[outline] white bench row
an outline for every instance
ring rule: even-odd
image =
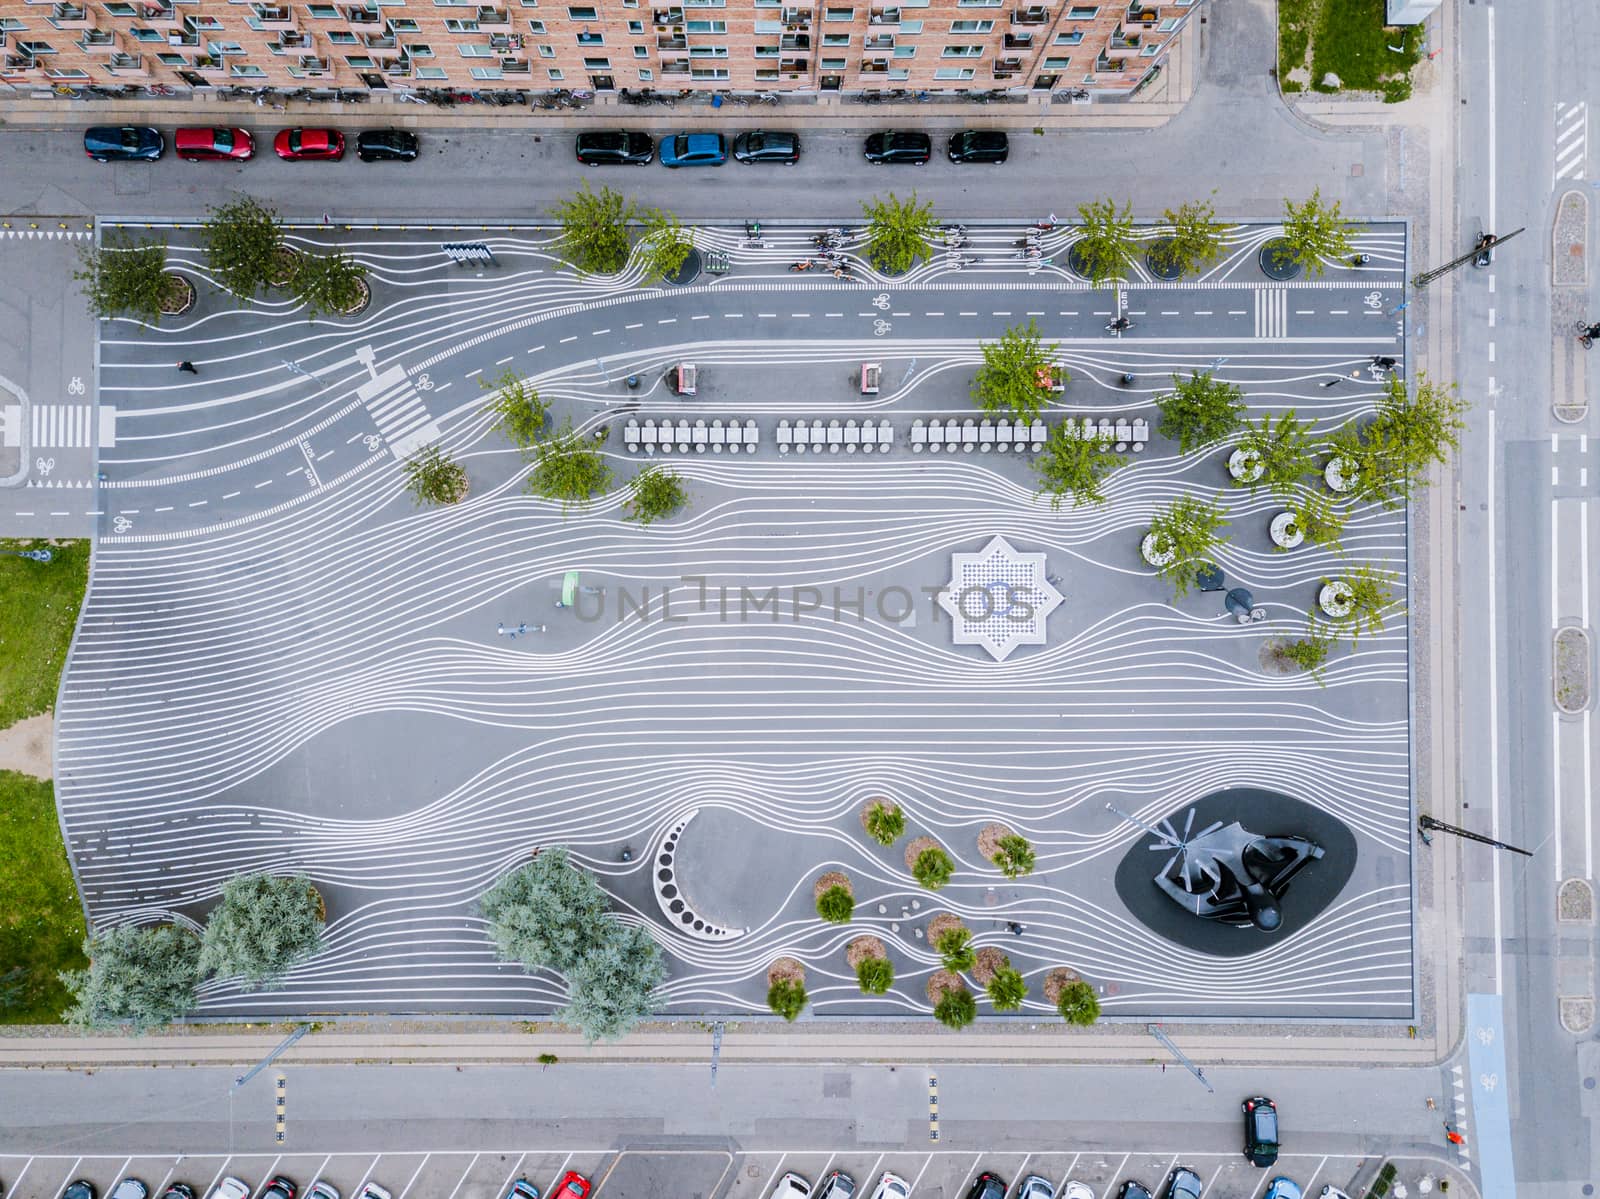
[[[975,448],[985,453],[993,449],[1020,452],[1027,449],[1037,452],[1042,448],[1047,436],[1045,421],[1037,420],[1030,423],[1020,420],[1002,419],[998,421],[969,419],[959,423],[955,420],[944,422],[936,418],[926,424],[921,420],[914,421],[911,430],[911,447],[914,452],[962,449],[969,452]]]
[[[1099,440],[1101,450],[1113,448],[1118,452],[1124,452],[1131,448],[1134,453],[1142,453],[1150,437],[1148,422],[1141,417],[1132,420],[1103,418],[1097,422],[1093,418],[1084,417],[1081,422],[1073,418],[1067,418],[1065,424],[1068,430],[1086,439]]]
[[[755,453],[759,440],[759,431],[754,420],[731,420],[725,423],[719,418],[709,423],[700,419],[691,424],[687,421],[663,421],[658,427],[655,421],[646,419],[642,424],[629,420],[623,430],[624,442],[629,451],[651,453],[658,451],[688,453],[692,447],[695,452],[704,452],[709,447],[715,453],[737,453],[741,447],[748,453]]]
[[[802,455],[805,451],[838,453],[842,449],[847,453],[889,452],[894,442],[894,430],[887,418],[878,422],[849,420],[843,423],[835,419],[825,423],[819,419],[811,422],[796,420],[792,428],[788,420],[781,420],[774,434],[780,455],[795,452]]]

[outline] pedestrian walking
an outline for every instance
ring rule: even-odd
[[[1444,1124],[1445,1134],[1449,1142],[1455,1145],[1460,1146],[1466,1143],[1465,1137],[1457,1130],[1453,1124],[1447,1122]]]
[[[1375,355],[1372,360],[1373,365],[1381,370],[1388,371],[1392,371],[1397,364],[1397,360],[1393,357]]]
[[[1013,935],[1021,936],[1024,931],[1024,926],[1017,922],[1013,921],[1008,921],[1006,927]]]
[[[331,224],[331,215],[326,212],[323,214],[322,221],[323,225],[326,226]]]
[[[177,369],[181,372],[185,372],[198,375],[198,370],[191,361],[186,360],[177,364]]]

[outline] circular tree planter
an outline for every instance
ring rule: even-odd
[[[836,886],[841,887],[854,898],[852,885],[847,875],[837,871],[830,871],[819,877],[814,885],[814,891],[813,898],[814,902],[829,890]]]
[[[791,957],[779,957],[769,965],[767,976],[769,986],[780,981],[803,984],[805,977],[805,967],[800,961]]]
[[[908,871],[913,869],[919,856],[926,850],[932,848],[942,848],[939,842],[931,837],[924,836],[915,838],[907,845],[904,856],[905,866]]]
[[[1319,608],[1328,616],[1337,619],[1348,617],[1353,612],[1353,598],[1343,585],[1342,581],[1334,580],[1323,585],[1320,589],[1318,597]]]
[[[976,960],[971,972],[974,979],[980,986],[987,987],[997,972],[1008,964],[1007,955],[997,947],[986,946],[976,950]]]
[[[1276,546],[1283,549],[1293,549],[1305,540],[1305,532],[1297,525],[1297,514],[1292,511],[1285,511],[1278,514],[1272,519],[1269,531],[1271,539]]]
[[[268,280],[271,285],[280,288],[288,286],[293,279],[297,268],[297,252],[281,245],[275,254],[272,267],[268,273]]]
[[[1227,464],[1228,474],[1236,481],[1247,484],[1256,482],[1262,477],[1265,468],[1258,450],[1238,448],[1230,454]]]
[[[988,824],[981,829],[977,838],[978,851],[984,860],[992,863],[999,850],[1000,840],[1013,834],[1013,830],[1003,824],[997,822]]]
[[[364,311],[370,304],[372,296],[371,288],[365,279],[357,280],[359,299],[352,305],[346,308],[338,310],[338,315],[347,317],[357,315]]]
[[[1353,490],[1359,482],[1359,469],[1348,457],[1336,456],[1328,462],[1323,472],[1325,481],[1330,490],[1338,494],[1346,494]]]
[[[1057,967],[1047,971],[1042,986],[1044,996],[1053,1009],[1059,1002],[1061,993],[1068,985],[1081,980],[1081,974],[1069,968]]]
[[[1171,548],[1169,543],[1158,544],[1158,535],[1152,532],[1145,535],[1140,544],[1140,552],[1145,561],[1152,567],[1159,568],[1170,565],[1175,560],[1175,551]]]
[[[1170,281],[1176,280],[1182,277],[1183,272],[1180,266],[1162,266],[1158,257],[1158,251],[1171,244],[1175,239],[1168,237],[1159,239],[1152,244],[1146,253],[1146,259],[1147,267],[1152,275],[1163,280]]]
[[[1279,257],[1277,251],[1289,252],[1288,243],[1280,238],[1275,238],[1264,244],[1258,254],[1258,262],[1264,274],[1277,281],[1285,281],[1294,279],[1302,273],[1302,267],[1298,261]]]
[[[1066,252],[1066,264],[1071,271],[1082,279],[1089,280],[1090,272],[1082,254],[1080,241],[1073,242]]]
[[[870,838],[871,834],[869,822],[870,815],[876,809],[881,808],[887,812],[892,811],[896,805],[894,801],[884,796],[874,796],[866,801],[862,806],[859,812],[859,816],[863,830]]]
[[[941,969],[931,974],[926,984],[926,994],[930,1003],[936,1007],[946,992],[964,990],[965,985],[961,977],[953,972]]]
[[[197,293],[193,283],[183,276],[174,272],[164,272],[162,292],[158,304],[161,314],[171,316],[181,316],[193,308],[197,298]]]
[[[680,286],[693,282],[701,274],[702,268],[701,256],[697,248],[691,247],[690,251],[678,269],[665,277],[664,282],[671,285]]]
[[[943,912],[933,916],[930,920],[927,927],[927,941],[930,947],[935,946],[939,938],[947,932],[964,928],[963,923],[959,917],[951,913]]]
[[[1258,662],[1263,673],[1275,676],[1291,676],[1302,672],[1300,667],[1283,655],[1283,651],[1289,644],[1288,639],[1281,637],[1270,637],[1263,641],[1258,652]]]
[[[857,970],[863,961],[873,959],[883,959],[887,957],[886,949],[882,941],[874,936],[861,936],[852,940],[847,947],[847,961],[852,971]]]

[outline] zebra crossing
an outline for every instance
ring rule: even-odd
[[[1582,180],[1586,173],[1587,143],[1587,102],[1570,103],[1557,102],[1555,108],[1555,135],[1554,182],[1558,184],[1563,180]]]
[[[25,423],[28,434],[27,443],[30,448],[86,448],[96,446],[107,448],[115,445],[115,406],[86,404],[34,404],[25,409],[19,404],[7,405],[0,409],[0,443],[7,447],[22,446]]]
[[[1282,338],[1287,336],[1287,327],[1289,291],[1285,289],[1257,289],[1254,294],[1254,336],[1258,338]]]
[[[404,459],[440,437],[440,430],[422,403],[414,385],[403,367],[393,366],[381,372],[376,370],[373,349],[367,346],[357,351],[357,356],[367,367],[372,377],[357,388],[358,395],[396,459]]]

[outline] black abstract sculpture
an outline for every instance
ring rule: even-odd
[[[1265,836],[1250,832],[1237,822],[1215,822],[1193,835],[1194,810],[1187,813],[1183,836],[1179,836],[1167,820],[1150,830],[1159,840],[1148,849],[1171,854],[1154,879],[1157,886],[1180,907],[1199,917],[1242,926],[1248,924],[1263,931],[1276,931],[1283,922],[1279,902],[1293,877],[1309,862],[1323,858],[1323,847],[1298,836]]]

